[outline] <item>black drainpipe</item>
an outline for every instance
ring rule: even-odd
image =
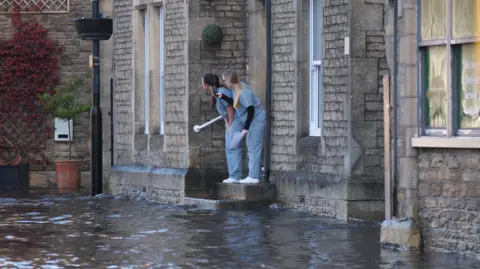
[[[266,97],[265,101],[266,115],[264,150],[264,180],[269,183],[270,171],[271,137],[271,106],[272,84],[272,36],[271,32],[272,26],[271,0],[265,0],[266,20]]]
[[[393,29],[394,33],[394,44],[393,83],[393,136],[392,134],[393,143],[392,174],[391,178],[393,196],[391,197],[392,201],[392,217],[396,215],[397,201],[396,197],[397,189],[397,183],[398,145],[398,40],[398,0],[393,0],[394,10],[394,25]]]
[[[111,78],[110,81],[110,109],[109,113],[110,119],[110,146],[111,165],[113,168],[114,164],[114,132],[113,113],[113,97],[114,93],[113,78]]]

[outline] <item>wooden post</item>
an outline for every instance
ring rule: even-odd
[[[390,124],[390,82],[389,75],[384,75],[383,80],[383,90],[384,124],[384,179],[385,201],[385,219],[392,219],[392,210],[393,206],[392,202],[391,173],[391,157]]]

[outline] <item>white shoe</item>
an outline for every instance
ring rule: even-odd
[[[259,183],[259,179],[255,178],[247,177],[247,178],[240,180],[237,182],[244,184],[255,184]]]
[[[228,178],[228,179],[223,180],[223,183],[238,183],[238,180],[232,178]]]

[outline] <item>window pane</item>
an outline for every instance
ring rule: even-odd
[[[425,81],[427,102],[426,117],[426,128],[447,128],[447,111],[448,101],[446,73],[446,48],[443,46],[436,46],[434,47],[429,47],[425,54],[425,73],[426,79]]]
[[[476,14],[480,14],[479,9],[480,5],[478,0],[464,0],[458,1],[452,1],[453,9],[453,26],[452,24],[453,37],[469,37],[478,36],[478,29],[477,25],[478,21]]]
[[[479,119],[480,110],[480,53],[479,55],[480,48],[478,44],[465,44],[456,52],[456,61],[457,75],[458,73],[457,80],[458,97],[460,104],[458,107],[460,128],[480,128],[480,117]]]
[[[421,39],[426,40],[440,38],[444,38],[446,35],[446,0],[421,0]]]
[[[324,0],[313,0],[312,7],[312,25],[313,57],[313,61],[321,61],[323,57],[323,10]]]

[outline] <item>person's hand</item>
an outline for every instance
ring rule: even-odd
[[[243,129],[242,132],[242,136],[244,137],[248,134],[248,130]]]
[[[221,93],[216,93],[215,96],[217,98],[222,98],[223,94]]]

